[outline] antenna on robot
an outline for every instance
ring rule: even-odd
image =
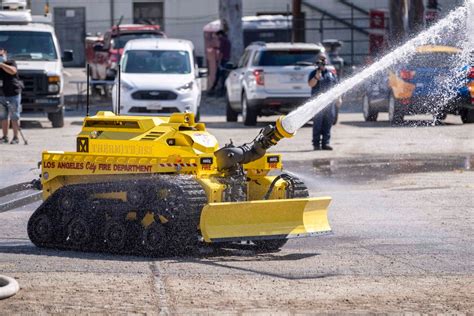
[[[89,115],[90,95],[89,87],[90,83],[90,64],[87,64],[86,77],[86,114],[87,118]]]

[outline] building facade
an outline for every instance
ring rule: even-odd
[[[52,16],[63,49],[73,49],[76,53],[76,65],[84,64],[83,46],[86,34],[104,33],[113,25],[119,22],[124,24],[133,23],[158,23],[169,37],[188,39],[194,42],[197,56],[204,56],[204,50],[203,27],[208,23],[218,18],[218,0],[31,0],[30,4],[33,14],[43,14],[47,3]],[[347,1],[323,0],[302,0],[302,10],[305,17],[305,42],[319,42],[324,39],[334,38],[345,41],[341,53],[346,56],[352,55],[351,62],[356,63],[361,62],[368,51],[369,42],[368,35],[364,30],[368,29],[369,23],[368,11],[374,8],[387,9],[389,0],[369,0]],[[242,0],[243,6],[243,15],[284,14],[291,10],[292,0]],[[462,0],[439,0],[441,8],[445,12],[462,3]],[[353,2],[357,7],[350,6]]]

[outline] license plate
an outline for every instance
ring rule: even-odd
[[[290,82],[299,82],[303,80],[304,76],[303,74],[293,74],[291,75],[290,76]]]
[[[162,105],[158,104],[151,104],[153,105],[149,105],[146,107],[152,110],[160,110],[162,109]]]

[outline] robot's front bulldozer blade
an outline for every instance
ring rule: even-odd
[[[263,239],[275,239],[301,237],[312,235],[327,233],[331,231],[327,216],[327,211],[331,198],[326,196],[316,198],[305,198],[274,200],[263,200],[243,202],[210,203],[205,206],[201,214],[200,224],[201,232],[206,242],[235,241]]]

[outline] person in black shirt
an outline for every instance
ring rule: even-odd
[[[0,48],[0,78],[2,85],[1,87],[4,95],[0,96],[0,118],[2,126],[3,136],[0,140],[0,143],[8,143],[8,117],[10,117],[14,135],[11,144],[19,144],[18,136],[20,115],[21,109],[21,95],[22,85],[19,79],[16,62],[13,60],[7,60],[7,53],[6,49]]]
[[[227,77],[227,72],[228,72],[225,68],[226,64],[230,61],[231,51],[231,43],[227,36],[226,31],[220,30],[215,33],[217,37],[219,45],[218,48],[219,53],[218,57],[217,66],[217,70],[215,79],[213,85],[210,90],[212,95],[215,92],[217,92],[217,96],[223,96],[225,92],[225,81]]]
[[[332,103],[314,116],[313,121],[313,146],[314,150],[332,150],[332,147],[329,145],[331,128],[335,119],[336,109],[336,104]],[[311,93],[312,97],[327,91],[338,83],[337,75],[326,68],[327,63],[327,59],[325,55],[322,54],[317,57],[317,68],[310,73],[308,79],[308,84],[311,88]],[[337,102],[339,105],[341,101],[340,97]]]

